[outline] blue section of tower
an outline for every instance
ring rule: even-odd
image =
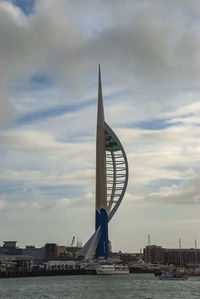
[[[103,256],[106,260],[108,257],[109,250],[108,247],[108,217],[107,213],[105,209],[101,208],[100,213],[101,231],[100,242],[99,240],[100,248],[100,256]]]
[[[96,231],[100,225],[100,212],[99,214],[98,210],[96,210],[96,220],[95,218],[96,222],[95,225]],[[99,242],[96,249],[95,254],[95,258],[98,258],[100,255],[100,242]]]
[[[100,257],[100,256],[105,258],[106,259],[107,259],[109,254],[108,237],[108,217],[107,213],[105,209],[101,208],[100,212],[100,216],[97,210],[96,213],[96,229],[100,226],[100,239],[96,249],[95,256],[96,258]],[[98,222],[99,220],[99,224],[98,226]]]

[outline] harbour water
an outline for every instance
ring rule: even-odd
[[[63,298],[77,299],[81,298],[86,299],[106,299],[110,298],[121,299],[127,298],[142,299],[200,299],[200,277],[190,277],[185,281],[161,281],[156,277],[151,274],[129,274],[131,275],[117,276],[66,276],[42,277],[20,278],[0,279],[0,298],[3,299],[7,298],[12,299],[40,299],[44,298],[55,299],[65,299]]]

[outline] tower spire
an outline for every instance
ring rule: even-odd
[[[98,101],[97,124],[96,147],[96,220],[95,229],[97,230],[100,225],[100,235],[101,233],[100,240],[98,246],[96,250],[96,257],[101,256],[108,257],[108,226],[107,203],[107,194],[106,171],[106,156],[105,133],[105,125],[104,114],[103,99],[102,92],[101,75],[100,64],[99,69],[98,92]]]
[[[105,127],[104,112],[103,101],[102,90],[101,75],[100,64],[99,67],[98,89],[98,101],[97,122],[96,143],[96,208],[99,213],[101,208],[107,209],[106,208],[107,203],[106,198],[107,200],[106,191],[106,161],[105,140]]]
[[[98,84],[98,107],[97,122],[97,126],[99,125],[103,127],[104,127],[104,113],[103,98],[102,91],[101,74],[101,70],[100,65],[99,63],[99,67]]]

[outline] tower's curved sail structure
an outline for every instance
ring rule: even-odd
[[[81,250],[76,257],[81,256],[87,259],[97,258],[103,256],[106,260],[108,256],[108,223],[113,217],[120,205],[124,196],[128,182],[128,163],[126,154],[121,143],[116,135],[104,120],[103,100],[102,93],[101,81],[100,66],[99,69],[99,81],[98,104],[97,129],[96,160],[96,217],[95,232]]]
[[[106,145],[106,154],[107,186],[107,198],[108,218],[109,222],[111,220],[118,208],[123,198],[127,187],[128,181],[128,163],[127,159],[126,154],[121,143],[118,138],[109,126],[105,122]]]

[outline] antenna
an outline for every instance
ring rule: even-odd
[[[150,249],[150,242],[151,244],[150,239],[150,234],[148,234],[148,259],[150,264],[151,260]]]
[[[148,245],[149,247],[151,242],[150,241],[150,234],[148,234]]]
[[[181,239],[179,237],[179,245],[180,255],[179,259],[180,257],[180,268],[182,263],[181,258]]]
[[[195,240],[195,262],[197,265],[197,242],[195,238],[194,242]]]
[[[179,237],[179,249],[181,249],[181,239]]]

